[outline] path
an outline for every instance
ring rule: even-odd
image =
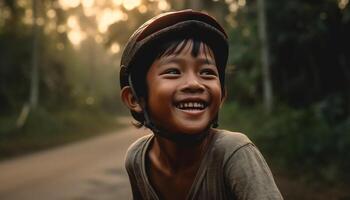
[[[101,200],[124,199],[131,199],[130,189],[126,173],[123,166],[125,153],[129,145],[139,137],[145,134],[144,129],[127,128],[114,133],[108,134],[80,142],[71,144],[35,154],[6,161],[0,163],[0,200]]]

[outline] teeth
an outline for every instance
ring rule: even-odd
[[[204,103],[200,102],[186,102],[184,103],[179,103],[177,106],[178,108],[183,109],[204,109],[205,106]]]

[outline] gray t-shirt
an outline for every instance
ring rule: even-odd
[[[279,200],[283,199],[275,183],[271,172],[262,155],[251,141],[244,134],[222,130],[214,129],[214,135],[202,160],[194,181],[187,197],[188,200],[222,200],[226,199],[241,200]],[[130,146],[127,153],[125,164],[129,177],[132,189],[133,199],[159,200],[157,194],[151,184],[147,175],[145,166],[147,151],[151,142],[154,137],[153,135],[148,135],[139,139]]]

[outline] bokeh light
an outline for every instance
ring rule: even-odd
[[[113,0],[112,2],[116,5],[118,6],[122,4],[123,2],[123,0]]]
[[[350,0],[338,0],[338,7],[341,9],[346,9],[344,8],[348,5],[349,1]]]
[[[115,54],[120,52],[120,48],[121,49],[119,44],[115,42],[115,43],[112,44],[110,48],[111,52]]]
[[[166,11],[170,9],[170,6],[168,2],[164,0],[160,0],[158,3],[158,6],[159,10],[164,11]]]
[[[101,33],[105,33],[108,29],[108,28],[111,24],[124,19],[124,14],[121,10],[117,9],[114,10],[107,8],[108,9],[104,9],[97,17],[98,23],[98,28]]]
[[[64,10],[68,10],[67,9],[76,7],[80,5],[80,0],[59,0],[59,3]]]
[[[74,29],[68,32],[68,37],[72,44],[76,46],[79,46],[82,40],[84,40],[86,38],[86,34],[79,29],[81,28],[77,28],[75,29]]]
[[[124,0],[123,3],[123,7],[128,10],[131,10],[135,8],[141,4],[141,0]]]
[[[93,6],[95,1],[93,0],[82,0],[81,2],[84,8],[94,7]]]

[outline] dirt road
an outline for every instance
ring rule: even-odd
[[[68,145],[54,149],[15,159],[6,161],[0,163],[0,200],[101,200],[124,199],[130,199],[131,195],[127,176],[123,166],[125,153],[129,145],[139,137],[147,133],[143,130],[137,130],[134,128],[127,128],[117,132],[101,136],[84,141]]]

